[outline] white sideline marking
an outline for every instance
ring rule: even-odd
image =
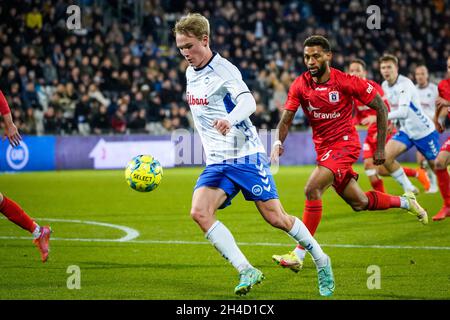
[[[72,241],[95,242],[127,242],[135,239],[141,234],[137,230],[124,226],[100,222],[79,220],[62,219],[42,218],[36,218],[36,220],[43,220],[53,222],[60,222],[77,223],[91,225],[107,227],[121,230],[127,234],[121,238],[117,239],[98,239],[76,238],[65,238],[51,237],[52,241],[56,240],[59,241]],[[33,239],[30,237],[24,237],[0,236],[0,239]],[[5,217],[0,219],[6,219]]]
[[[320,244],[321,247],[349,248],[361,248],[384,249],[406,249],[429,250],[450,250],[450,247],[444,246],[413,246],[391,245],[364,245],[342,244]],[[166,241],[159,240],[132,240],[131,243],[156,244],[181,244],[204,245],[212,245],[208,242],[194,241],[166,240]],[[237,244],[241,246],[268,246],[279,247],[294,246],[296,243],[258,243],[238,242]]]
[[[84,224],[108,227],[121,230],[127,234],[123,237],[118,239],[98,239],[76,238],[65,238],[51,237],[52,241],[69,241],[92,242],[122,242],[142,244],[176,244],[199,245],[212,245],[208,242],[204,241],[165,240],[135,240],[140,234],[137,230],[124,226],[100,222],[79,220],[41,218],[35,220],[41,220],[59,222],[79,223]],[[319,244],[323,247],[346,248],[359,248],[382,249],[401,249],[424,250],[450,250],[450,246],[417,246],[395,245],[366,245],[344,244]],[[278,243],[256,242],[252,243],[246,242],[238,242],[237,244],[241,246],[260,246],[283,247],[292,247],[295,243]],[[7,239],[11,240],[18,239],[22,239],[31,240],[31,237],[0,236],[0,239]],[[0,217],[0,219],[5,219],[7,218]]]

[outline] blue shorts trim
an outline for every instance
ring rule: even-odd
[[[437,131],[434,131],[430,134],[423,138],[415,140],[409,138],[403,131],[399,131],[394,135],[392,139],[400,142],[406,145],[407,151],[414,145],[420,153],[421,152],[427,160],[435,160],[439,152],[440,148],[439,139],[439,135]]]
[[[269,163],[266,154],[256,154],[257,156],[253,155],[246,157],[224,161],[223,163],[208,165],[199,177],[193,190],[195,190],[201,187],[210,187],[222,189],[228,197],[219,209],[222,209],[231,204],[231,201],[241,190],[244,197],[247,201],[265,201],[279,198],[274,180],[270,170]]]

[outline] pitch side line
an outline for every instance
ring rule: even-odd
[[[406,249],[429,250],[450,250],[450,247],[446,246],[412,246],[390,245],[364,245],[342,244],[322,244],[321,242],[320,246],[323,247],[348,248],[360,248],[383,249]],[[203,245],[212,245],[208,242],[194,241],[166,240],[168,241],[156,240],[133,240],[129,243],[155,244],[180,244]],[[238,242],[237,244],[241,246],[261,246],[284,247],[289,246],[293,247],[294,243],[263,243],[257,242],[253,243],[245,242]]]
[[[124,226],[100,222],[79,220],[41,218],[35,220],[41,220],[59,222],[78,223],[112,228],[120,230],[126,233],[124,237],[117,239],[100,239],[78,238],[65,238],[51,237],[52,241],[67,241],[90,242],[121,242],[143,244],[176,244],[199,245],[212,245],[208,242],[202,241],[166,240],[135,240],[140,234],[137,230]],[[346,248],[359,248],[382,249],[401,249],[424,250],[450,250],[450,246],[417,246],[395,245],[366,245],[344,244],[319,244],[323,247]],[[243,246],[260,246],[283,247],[292,246],[292,243],[279,243],[257,242],[252,243],[246,242],[238,242],[238,245]],[[13,240],[18,239],[31,240],[31,237],[0,236],[0,239],[4,239]],[[7,218],[0,217],[0,219],[5,219]]]
[[[41,220],[53,222],[60,222],[77,223],[91,225],[107,227],[120,230],[126,233],[122,238],[116,239],[100,239],[78,238],[65,238],[51,237],[52,241],[71,241],[94,242],[128,242],[137,238],[140,234],[137,230],[124,226],[107,223],[93,221],[77,220],[64,219],[42,218],[36,218],[36,220]],[[31,237],[24,237],[0,236],[0,239],[31,239]],[[5,217],[0,219],[6,219]]]

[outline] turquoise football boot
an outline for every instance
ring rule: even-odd
[[[319,291],[321,296],[327,296],[327,297],[332,295],[335,289],[335,284],[334,277],[331,264],[331,260],[327,255],[328,262],[325,266],[317,269],[318,273],[318,275]]]
[[[238,295],[244,295],[248,293],[254,285],[261,283],[264,278],[265,278],[262,272],[259,270],[255,268],[251,267],[244,270],[240,272],[239,277],[239,283],[235,288],[235,293]]]

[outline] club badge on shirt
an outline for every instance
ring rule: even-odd
[[[329,92],[329,102],[334,103],[340,102],[339,101],[339,92],[337,91],[333,91]]]

